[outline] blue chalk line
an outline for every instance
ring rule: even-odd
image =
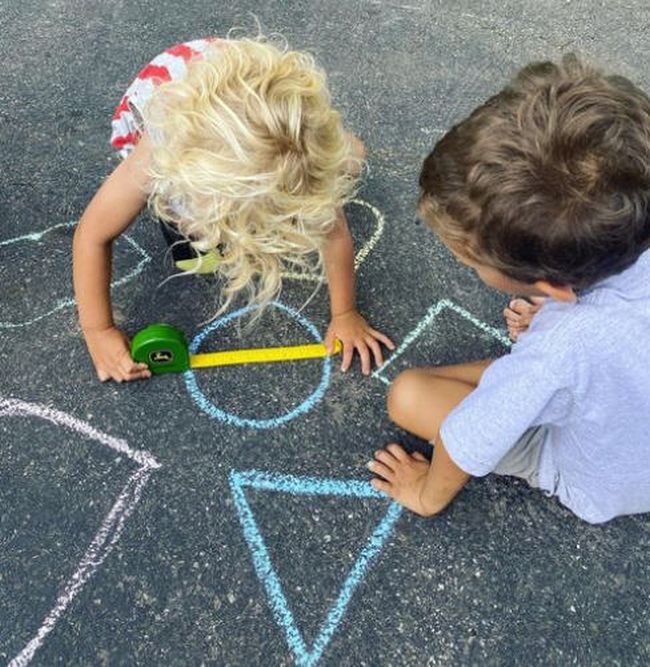
[[[452,301],[447,299],[442,299],[431,306],[423,318],[411,331],[405,338],[394,353],[389,357],[381,367],[372,372],[372,377],[379,380],[385,384],[390,386],[391,382],[384,374],[387,368],[406,351],[407,348],[429,327],[445,308],[453,311],[468,321],[481,330],[490,335],[509,349],[512,343],[502,330],[493,327],[480,320],[463,308]]]
[[[125,234],[121,237],[127,242],[140,254],[141,258],[137,265],[128,273],[118,280],[111,282],[111,289],[120,286],[128,282],[141,273],[147,263],[151,260],[151,256],[135,241],[129,236]],[[31,319],[20,322],[4,322],[0,321],[0,329],[5,328],[16,328],[28,326],[46,318],[62,309],[74,306],[77,301],[72,297],[57,300],[51,309]],[[78,220],[65,223],[59,223],[39,232],[34,232],[2,241],[0,241],[0,247],[5,246],[24,241],[39,242],[48,233],[57,228],[71,228],[78,224]]]
[[[259,490],[268,490],[288,493],[294,495],[352,496],[362,498],[375,498],[386,499],[385,493],[375,490],[369,483],[358,480],[340,480],[324,478],[297,476],[286,474],[269,473],[254,470],[231,473],[241,486],[249,486]]]
[[[306,399],[293,409],[279,416],[265,419],[244,418],[232,413],[224,411],[207,398],[198,385],[195,372],[191,369],[183,373],[187,389],[191,397],[201,410],[213,418],[231,425],[239,427],[245,427],[262,430],[278,427],[311,410],[322,398],[329,385],[331,374],[331,360],[326,356],[323,360],[322,376],[319,385]],[[215,331],[223,327],[232,321],[258,308],[258,306],[247,306],[216,320],[200,331],[190,344],[189,348],[190,354],[196,354],[205,338]],[[279,302],[273,302],[269,305],[284,311],[292,317],[309,332],[316,342],[322,342],[321,335],[313,324],[304,316],[296,310]]]
[[[247,471],[230,471],[229,480],[235,505],[245,538],[251,551],[255,570],[265,589],[275,620],[284,631],[289,646],[294,654],[297,664],[303,667],[313,667],[318,661],[335,633],[355,590],[364,578],[372,563],[386,543],[403,509],[395,502],[390,503],[386,512],[361,551],[344,582],[335,603],[330,609],[311,648],[308,648],[297,625],[280,581],[270,559],[270,555],[244,491],[246,487],[267,491],[282,492],[295,495],[330,496],[350,496],[362,498],[385,498],[384,494],[375,490],[368,483],[355,480],[343,480],[297,476],[251,470]]]

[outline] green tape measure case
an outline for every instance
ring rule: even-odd
[[[151,324],[136,334],[131,342],[131,356],[137,362],[146,364],[153,374],[158,374],[187,371],[190,367],[190,360],[188,346],[183,332],[171,325],[165,324]]]

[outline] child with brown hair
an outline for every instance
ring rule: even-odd
[[[493,473],[518,476],[562,503],[587,522],[600,523],[619,515],[650,511],[650,163],[650,99],[625,77],[604,74],[568,55],[561,64],[534,63],[519,71],[513,82],[445,135],[424,162],[420,178],[420,214],[461,262],[474,269],[489,287],[537,300],[522,317],[532,319],[529,327],[510,317],[517,339],[510,354],[500,358],[439,368],[410,369],[394,381],[388,397],[388,412],[396,424],[434,444],[432,463],[391,443],[367,465],[377,477],[372,484],[415,512],[427,516],[442,511],[471,477]]]

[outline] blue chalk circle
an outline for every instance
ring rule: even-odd
[[[191,397],[201,410],[214,419],[235,426],[262,430],[274,428],[282,425],[311,410],[323,397],[330,383],[331,371],[331,361],[329,357],[324,357],[322,363],[322,372],[320,381],[317,387],[307,398],[294,408],[278,416],[263,419],[247,418],[228,412],[218,407],[212,400],[207,397],[198,385],[195,372],[191,369],[185,372],[184,376],[187,389]],[[190,354],[198,353],[200,346],[207,336],[240,317],[252,312],[258,306],[248,306],[232,312],[216,320],[199,332],[189,345]],[[322,338],[316,327],[303,315],[296,310],[279,302],[272,302],[268,305],[284,312],[296,320],[301,326],[305,328],[317,343],[322,342]]]
[[[28,326],[40,321],[64,309],[73,307],[77,301],[72,297],[57,299],[48,310],[30,318],[18,321],[0,321],[0,329],[10,329]],[[132,280],[140,274],[146,265],[151,260],[151,256],[135,241],[127,234],[121,236],[138,254],[140,258],[136,266],[125,275],[118,279],[111,282],[111,289],[120,286]],[[0,248],[23,242],[40,243],[49,232],[58,229],[71,229],[77,225],[79,221],[72,221],[57,224],[38,232],[34,232],[2,241],[0,241]]]
[[[372,488],[369,483],[358,480],[345,480],[297,476],[250,470],[246,471],[231,471],[229,478],[231,490],[245,539],[251,552],[254,568],[263,586],[275,620],[285,634],[288,644],[299,667],[312,667],[317,664],[339,626],[354,593],[389,538],[402,512],[401,506],[394,502],[390,502],[386,512],[363,547],[341,587],[337,599],[329,610],[312,645],[308,647],[299,629],[273,564],[267,547],[247,498],[245,488],[252,488],[259,491],[282,492],[292,495],[327,496],[345,496],[365,499],[369,498],[386,501],[386,496]]]

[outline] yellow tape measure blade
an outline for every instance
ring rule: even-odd
[[[330,356],[323,343],[270,348],[259,348],[236,350],[190,355],[190,368],[199,368],[254,363],[264,363],[310,359]],[[342,350],[341,342],[337,340],[335,344],[334,355]]]

